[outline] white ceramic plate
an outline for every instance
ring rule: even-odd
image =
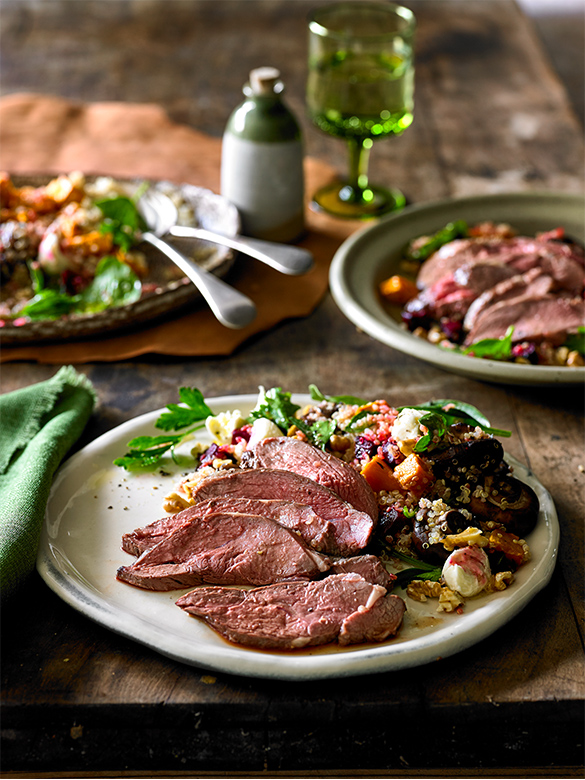
[[[347,318],[370,336],[382,343],[441,368],[476,379],[520,385],[582,384],[585,380],[585,368],[575,368],[523,365],[475,358],[446,351],[419,338],[402,328],[399,309],[391,310],[383,305],[378,295],[378,285],[384,279],[399,272],[402,253],[408,241],[418,236],[434,232],[452,220],[463,219],[471,225],[484,221],[507,222],[527,236],[564,225],[567,236],[585,243],[585,198],[577,195],[530,192],[479,196],[431,202],[408,207],[402,212],[382,218],[375,224],[362,229],[344,242],[335,255],[330,270],[330,287],[335,301]]]
[[[269,652],[238,647],[225,641],[203,623],[185,613],[173,603],[187,589],[165,593],[143,591],[115,580],[117,568],[134,560],[120,548],[121,535],[165,515],[162,508],[163,498],[189,466],[173,464],[170,460],[153,473],[130,473],[112,465],[114,459],[124,454],[128,441],[137,435],[153,435],[160,410],[129,421],[102,436],[70,458],[59,471],[49,498],[37,565],[42,578],[63,600],[91,619],[166,656],[202,668],[246,676],[281,679],[315,679],[359,675],[418,666],[458,652],[482,640],[510,620],[549,582],[557,559],[559,528],[554,505],[548,492],[524,467],[514,462],[515,474],[537,492],[542,507],[537,527],[528,539],[533,559],[518,571],[517,578],[510,590],[469,600],[462,615],[436,613],[436,603],[419,604],[408,599],[408,608],[399,637],[381,644],[343,648],[333,646],[298,652]],[[255,406],[257,396],[243,395],[207,400],[214,413],[238,408],[245,415]],[[302,405],[310,400],[305,396],[293,396],[294,401]]]
[[[140,248],[147,258],[149,271],[143,282],[154,286],[153,290],[145,294],[137,301],[97,313],[75,314],[56,319],[31,321],[21,325],[15,325],[8,321],[0,330],[0,337],[3,346],[18,345],[103,336],[152,322],[202,300],[199,291],[167,257],[149,245],[143,244]],[[209,190],[192,185],[157,181],[152,185],[166,193],[174,189],[191,208],[198,226],[232,237],[240,231],[240,218],[236,207],[224,198]],[[210,272],[223,278],[233,265],[234,252],[225,247],[196,239],[173,239],[172,243]],[[16,185],[43,186],[53,177],[17,175],[12,178]],[[135,185],[136,181],[115,179]]]

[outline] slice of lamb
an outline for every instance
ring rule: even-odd
[[[204,587],[196,589],[177,600],[177,605],[192,615],[200,618],[228,640],[242,645],[268,649],[297,649],[330,643],[338,640],[340,644],[348,644],[384,640],[396,634],[400,627],[405,609],[403,599],[387,593],[383,587],[367,582],[356,574],[328,576],[319,581],[283,583],[246,591],[238,589]]]
[[[510,301],[504,301],[486,309],[476,322],[475,326],[467,336],[464,343],[469,345],[486,338],[502,338],[510,326],[514,326],[513,342],[547,340],[555,344],[562,344],[566,338],[567,333],[574,332],[585,324],[585,304],[583,299],[572,299],[552,296],[538,297],[521,296]]]
[[[442,246],[429,257],[422,265],[417,276],[417,285],[422,289],[431,287],[447,274],[453,274],[459,267],[468,266],[481,262],[497,262],[499,253],[503,239],[499,238],[491,239],[481,239],[463,238],[454,240]]]
[[[457,270],[460,266],[470,266],[478,263],[497,262],[511,266],[517,272],[523,272],[534,267],[539,267],[554,278],[560,287],[574,293],[574,286],[583,289],[583,269],[578,254],[572,245],[557,241],[520,236],[511,238],[497,238],[458,239],[441,247],[423,263],[417,277],[417,285],[422,289],[432,286],[442,277]]]
[[[253,515],[218,513],[201,518],[200,522],[187,522],[162,540],[158,545],[140,556],[132,565],[120,567],[116,575],[119,580],[148,590],[165,591],[202,584],[241,585],[262,585],[290,579],[313,578],[321,575],[330,568],[330,560],[305,545],[297,535],[270,519]]]
[[[187,522],[194,522],[211,514],[222,512],[257,515],[271,519],[298,534],[312,548],[321,552],[332,552],[336,549],[333,524],[316,514],[311,507],[283,499],[267,500],[263,499],[243,498],[230,496],[203,501],[180,512],[160,519],[146,526],[137,529],[122,536],[122,549],[131,554],[137,556],[152,548],[175,529]]]
[[[412,312],[416,317],[417,312],[424,311],[427,317],[438,319],[445,317],[452,319],[459,319],[464,316],[477,298],[487,289],[514,275],[515,271],[502,263],[485,261],[461,266],[439,278],[432,286],[426,287],[414,298],[405,305],[404,309],[406,313]]]
[[[336,457],[302,440],[286,436],[262,439],[254,448],[255,466],[267,468],[288,470],[309,478],[333,491],[359,511],[365,512],[377,521],[378,513],[378,503],[376,495],[364,477],[353,467]]]
[[[474,300],[466,313],[463,324],[464,330],[468,331],[473,329],[479,317],[489,307],[503,301],[509,300],[528,293],[540,297],[548,294],[554,285],[551,277],[543,274],[539,268],[535,268],[523,274],[516,274],[482,293],[479,297]]]
[[[389,572],[377,556],[368,554],[334,560],[327,576],[337,574],[357,574],[370,583],[380,585],[390,591],[396,576]]]
[[[352,555],[364,549],[370,540],[375,526],[374,520],[366,513],[357,510],[331,490],[302,475],[279,469],[232,469],[223,473],[206,477],[195,488],[192,493],[192,500],[196,502],[222,496],[232,496],[267,499],[285,499],[312,507],[316,514],[322,518],[331,522],[334,527],[334,549],[330,553],[338,555]]]

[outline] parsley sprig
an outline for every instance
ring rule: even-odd
[[[132,439],[127,445],[129,449],[124,456],[114,460],[114,465],[122,467],[128,470],[135,470],[156,465],[168,451],[174,459],[174,450],[186,437],[205,426],[205,420],[214,414],[205,402],[201,391],[195,388],[181,387],[179,391],[179,399],[183,406],[173,403],[166,405],[167,411],[162,413],[154,424],[156,428],[166,431],[183,431],[179,434],[169,434],[157,436],[142,436]]]
[[[285,435],[293,425],[306,435],[309,442],[323,450],[336,429],[336,421],[331,419],[316,421],[310,424],[296,416],[296,412],[300,409],[300,406],[292,402],[290,392],[283,391],[279,386],[263,392],[262,397],[256,407],[251,413],[248,419],[252,422],[259,418],[266,418],[275,423]],[[315,385],[311,385],[313,400],[328,400],[318,390]]]

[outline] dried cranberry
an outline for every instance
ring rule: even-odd
[[[457,343],[460,341],[462,333],[462,321],[458,320],[445,318],[446,319],[441,319],[440,325],[441,329],[447,338],[451,341]]]
[[[412,331],[419,327],[426,329],[430,328],[432,323],[432,319],[427,311],[422,304],[412,301],[410,308],[405,307],[401,313],[402,319],[409,329]]]
[[[382,538],[386,540],[392,541],[394,537],[398,535],[408,523],[401,509],[396,507],[387,507],[380,513],[378,524],[378,531]]]
[[[403,459],[396,445],[388,440],[386,440],[378,450],[379,453],[390,467],[393,468]]]
[[[232,431],[232,444],[236,444],[241,441],[247,442],[250,440],[252,427],[251,425],[246,425],[242,427]]]
[[[213,443],[209,447],[201,456],[200,461],[200,466],[204,466],[210,464],[216,459],[227,459],[232,457],[230,455],[225,448]]]
[[[523,342],[513,346],[511,351],[514,358],[523,358],[528,360],[532,363],[538,363],[538,356],[536,346],[533,342]]]
[[[377,446],[376,444],[363,436],[357,436],[355,442],[355,456],[357,460],[361,461],[366,459],[370,459],[376,454]]]

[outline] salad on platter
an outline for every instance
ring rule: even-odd
[[[147,181],[137,182],[122,181],[106,176],[90,178],[79,171],[60,175],[39,186],[29,184],[17,185],[8,173],[0,173],[0,326],[24,326],[35,322],[91,315],[129,305],[157,291],[167,283],[179,280],[183,275],[173,264],[165,264],[163,279],[154,273],[139,237],[146,226],[137,207],[138,199],[150,185]],[[197,225],[197,219],[193,207],[183,195],[181,187],[164,184],[164,190],[178,207],[180,224]]]
[[[454,220],[432,235],[420,236],[410,241],[404,251],[403,272],[384,279],[379,285],[379,294],[385,304],[397,308],[404,326],[415,335],[447,350],[477,358],[546,366],[581,367],[585,365],[585,253],[582,247],[568,237],[562,227],[532,236],[521,235],[509,224],[486,222],[469,226],[464,220]]]
[[[155,423],[161,435],[134,438],[114,464],[129,470],[164,468],[164,459],[187,443],[192,463],[164,500],[165,517],[123,535],[122,546],[132,562],[119,568],[115,577],[121,582],[150,591],[184,591],[175,603],[229,640],[243,646],[292,650],[335,642],[341,645],[380,642],[397,636],[409,601],[435,601],[437,612],[460,614],[469,599],[482,598],[514,586],[515,572],[530,559],[529,536],[539,518],[539,499],[531,487],[514,477],[499,440],[511,433],[494,428],[482,413],[471,404],[451,399],[432,400],[415,406],[394,407],[385,400],[325,395],[311,384],[311,402],[301,406],[282,388],[261,389],[255,408],[245,417],[237,408],[214,415],[197,388],[180,388],[178,404],[169,404]],[[197,431],[205,431],[207,442],[197,441]]]

